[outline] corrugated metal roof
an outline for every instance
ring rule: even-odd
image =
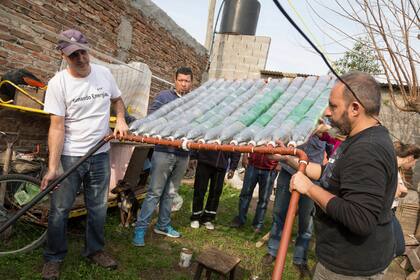
[[[303,73],[299,73],[287,72],[271,70],[267,70],[263,69],[265,70],[260,70],[261,75],[265,76],[269,76],[275,78],[290,78],[301,77],[316,76],[318,77],[319,75]]]
[[[298,143],[304,142],[312,132],[328,104],[328,97],[335,80],[332,76],[311,77],[303,77],[276,79],[272,79],[268,83],[263,80],[210,80],[185,96],[163,106],[158,110],[146,117],[133,123],[130,128],[135,134],[170,139],[184,139],[214,143],[222,143],[263,145],[275,140],[280,139],[286,142],[292,140]]]

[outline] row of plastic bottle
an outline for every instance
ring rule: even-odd
[[[266,86],[261,89],[257,90],[253,96],[247,101],[241,104],[231,115],[226,118],[220,123],[210,129],[205,133],[203,141],[208,142],[215,141],[219,136],[225,128],[229,126],[235,122],[239,116],[243,115],[246,112],[256,103],[262,98],[263,98],[264,94],[270,91],[275,87],[279,80],[271,80]]]
[[[307,112],[302,120],[293,129],[291,139],[299,145],[307,141],[313,130],[316,126],[319,120],[322,116],[324,112],[328,105],[329,95],[330,97],[330,92],[336,81],[336,79],[334,78],[329,81],[327,85],[319,97],[312,106]]]
[[[219,80],[209,80],[199,87],[181,98],[176,99],[171,102],[164,105],[160,108],[144,118],[137,120],[130,124],[130,130],[134,133],[140,134],[146,131],[155,124],[158,124],[165,119],[165,116],[179,107],[180,105],[192,102],[193,103],[196,99],[198,102],[198,98],[202,92],[204,95],[206,92],[210,92],[213,89],[218,87],[225,82],[222,78]]]
[[[178,121],[174,122],[168,122],[163,125],[159,127],[156,127],[150,131],[150,133],[159,137],[169,137],[169,136],[177,138],[182,137],[186,134],[184,133],[179,133],[180,130],[185,131],[184,129],[189,127],[194,120],[203,116],[209,111],[213,108],[217,106],[227,97],[238,92],[243,92],[239,89],[242,81],[236,81],[232,83],[227,83],[223,84],[220,88],[215,89],[212,93],[202,98],[195,104],[189,104],[187,108],[185,103],[179,109],[183,111],[182,115],[178,114],[179,115],[173,117]]]
[[[180,139],[199,140],[209,142],[262,145],[280,138],[284,141],[292,140],[302,142],[306,141],[328,104],[329,93],[334,81],[329,76],[299,78],[294,79],[284,78],[280,80],[274,79],[266,84],[263,80],[248,80],[226,81],[222,79],[208,81],[192,92],[163,106],[158,110],[146,117],[133,123],[130,128],[134,133],[172,139]]]
[[[290,139],[293,128],[305,117],[305,115],[321,94],[327,85],[330,79],[329,77],[323,76],[316,80],[309,78],[307,78],[301,88],[287,104],[287,107],[278,114],[277,122],[270,123],[267,127],[268,129],[272,128],[270,134],[266,135],[256,135],[255,140],[259,145],[279,139],[287,143]]]

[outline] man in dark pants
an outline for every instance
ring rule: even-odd
[[[323,171],[320,165],[311,163],[307,166],[306,173],[298,172],[291,179],[290,189],[295,190],[312,199],[317,207],[315,219],[317,265],[313,279],[383,279],[384,274],[394,255],[394,239],[391,220],[392,216],[391,206],[395,195],[397,183],[397,165],[395,152],[388,131],[377,120],[380,111],[381,97],[379,87],[374,78],[367,74],[359,72],[353,72],[340,77],[352,88],[353,94],[344,83],[338,81],[333,88],[329,100],[329,105],[325,115],[331,119],[332,125],[340,129],[343,135],[349,135],[330,159]],[[297,159],[290,157],[282,157],[290,165],[297,167]],[[320,179],[321,186],[315,185],[309,178]]]
[[[199,228],[201,222],[208,230],[213,230],[214,226],[213,222],[216,215],[220,197],[223,189],[224,179],[228,168],[228,179],[232,178],[237,167],[240,157],[240,153],[216,151],[199,151],[197,154],[197,167],[195,176],[194,189],[193,207],[191,219],[191,228]],[[204,202],[204,198],[208,188],[210,182],[209,193],[205,207],[203,210]]]

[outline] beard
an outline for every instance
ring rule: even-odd
[[[330,117],[331,126],[335,128],[339,131],[339,133],[345,136],[347,136],[350,134],[351,130],[351,126],[349,117],[347,111],[345,111],[340,118],[336,121],[335,121],[331,118]]]

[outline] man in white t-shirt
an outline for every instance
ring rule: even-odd
[[[49,81],[45,99],[44,110],[52,115],[48,138],[49,156],[49,168],[41,183],[41,188],[45,189],[49,182],[58,177],[60,164],[65,172],[110,132],[109,126],[110,108],[112,104],[117,116],[114,136],[123,136],[127,134],[128,128],[124,118],[124,105],[121,98],[121,94],[111,73],[107,68],[90,63],[86,38],[81,32],[72,29],[61,32],[57,48],[69,67],[59,72]],[[66,178],[52,194],[48,225],[47,243],[44,253],[45,262],[42,272],[43,279],[58,279],[60,264],[64,259],[67,251],[66,229],[68,216],[80,186],[83,185],[87,215],[85,245],[83,254],[96,264],[106,268],[117,268],[117,262],[108,254],[103,251],[104,243],[104,227],[106,216],[110,168],[108,151],[110,147],[108,142]]]

